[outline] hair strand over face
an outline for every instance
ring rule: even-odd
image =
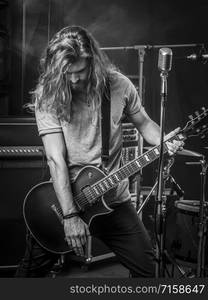
[[[44,53],[40,62],[41,72],[38,83],[35,89],[32,93],[32,103],[31,107],[50,112],[55,113],[60,120],[70,121],[72,112],[72,95],[68,78],[65,71],[76,61],[81,58],[86,58],[89,64],[89,75],[87,89],[87,101],[91,102],[94,110],[100,106],[102,95],[106,85],[106,80],[110,73],[115,68],[110,63],[106,55],[101,51],[97,42],[87,30],[79,26],[69,26],[64,28],[54,35]]]

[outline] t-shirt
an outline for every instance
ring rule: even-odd
[[[99,111],[93,111],[87,102],[78,99],[72,103],[72,113],[71,120],[68,122],[59,120],[55,115],[44,111],[36,110],[36,118],[39,134],[41,136],[50,133],[62,132],[65,141],[67,152],[67,162],[69,170],[69,174],[71,181],[75,180],[78,173],[84,166],[89,165],[99,167],[101,166],[101,147],[102,143],[101,136],[101,124]],[[141,108],[141,101],[134,85],[126,76],[118,72],[114,72],[111,77],[110,82],[111,106],[111,125],[109,147],[109,158],[107,166],[108,174],[116,170],[120,167],[123,140],[122,137],[122,120],[124,115],[129,116],[139,112]],[[117,187],[115,192],[109,193],[108,205],[113,206],[126,200],[130,199],[130,195],[128,187],[128,179],[124,179]]]

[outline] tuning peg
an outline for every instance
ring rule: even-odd
[[[188,118],[192,121],[194,119],[193,115],[189,115]]]
[[[206,114],[207,113],[207,109],[204,107],[201,108],[204,113]]]

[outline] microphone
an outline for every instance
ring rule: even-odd
[[[161,48],[159,51],[158,63],[158,67],[160,71],[165,72],[165,73],[171,70],[172,64],[172,50],[169,48]]]
[[[186,56],[187,59],[193,61],[204,61],[208,60],[208,53],[200,54],[193,53],[193,54]]]

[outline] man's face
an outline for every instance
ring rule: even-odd
[[[67,75],[69,79],[70,85],[72,92],[84,92],[86,89],[88,82],[89,67],[88,62],[86,58],[80,58],[80,59],[73,63],[69,68],[67,72]]]

